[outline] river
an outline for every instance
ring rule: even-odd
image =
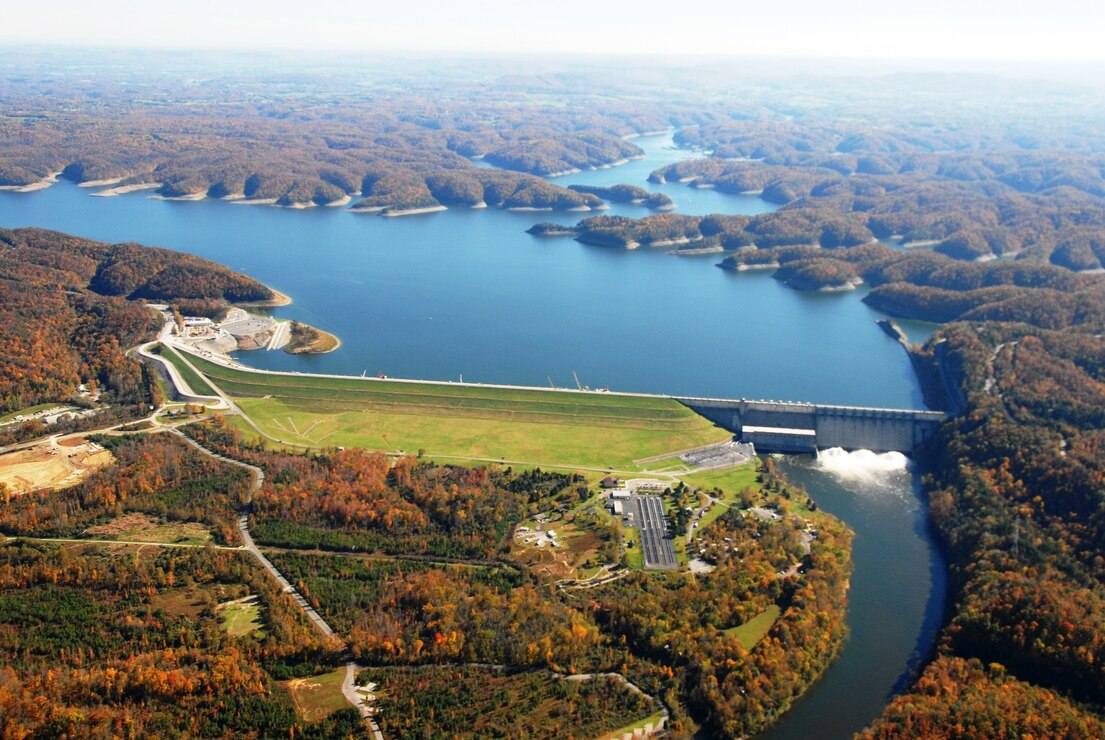
[[[841,459],[831,469],[808,456],[780,456],[780,469],[793,482],[807,489],[819,507],[845,521],[854,530],[852,574],[847,618],[851,633],[840,655],[823,676],[775,726],[760,736],[765,740],[800,740],[850,737],[880,715],[894,693],[903,689],[909,674],[927,655],[942,621],[945,602],[947,571],[943,556],[932,541],[917,476],[905,468],[879,470],[894,453],[864,462],[865,453],[846,454],[834,449]]]
[[[0,192],[0,227],[39,226],[108,241],[133,241],[191,252],[240,270],[294,297],[294,304],[273,311],[335,332],[344,344],[333,354],[306,357],[266,351],[240,354],[239,360],[261,368],[357,374],[382,372],[395,377],[562,386],[574,385],[573,370],[585,385],[626,391],[793,400],[900,408],[924,408],[920,391],[906,354],[873,323],[883,315],[860,302],[863,293],[804,294],[785,288],[766,274],[717,270],[718,255],[675,257],[658,250],[614,250],[525,234],[536,221],[574,222],[581,215],[460,209],[399,219],[351,214],[340,208],[293,210],[210,201],[166,203],[141,192],[103,199],[64,181],[36,193]],[[874,489],[834,478],[795,458],[785,465],[822,507],[844,519],[856,532],[849,640],[839,660],[769,737],[844,737],[876,717],[916,652],[927,650],[941,613],[944,571],[926,528],[913,477],[904,474]],[[763,213],[774,207],[760,199],[673,184],[646,184],[649,171],[692,155],[675,148],[668,134],[635,139],[648,156],[625,165],[557,178],[556,183],[604,185],[626,182],[666,192],[684,213]],[[650,213],[641,206],[613,204],[607,213],[641,217]],[[929,327],[902,322],[913,339],[923,338]]]

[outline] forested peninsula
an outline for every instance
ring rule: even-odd
[[[180,424],[209,414],[189,404],[164,405],[160,383],[128,348],[152,337],[159,325],[146,300],[213,312],[236,302],[273,300],[270,288],[207,260],[134,244],[109,244],[37,229],[1,230],[5,327],[0,349],[11,361],[2,386],[8,409],[70,398],[81,385],[93,386],[98,414],[75,423],[7,425],[4,444],[72,432],[111,455],[109,463],[66,485],[15,493],[0,483],[0,535],[0,590],[0,654],[5,655],[0,721],[4,733],[106,731],[121,723],[139,734],[237,734],[247,732],[317,737],[363,733],[365,724],[351,708],[303,714],[304,678],[338,687],[349,655],[365,667],[365,678],[441,711],[431,722],[389,693],[381,699],[379,723],[391,733],[462,726],[474,700],[489,732],[522,731],[497,694],[479,687],[506,686],[550,716],[544,729],[611,731],[649,719],[682,736],[701,729],[727,735],[745,735],[767,726],[826,669],[844,641],[851,532],[777,472],[770,459],[748,470],[744,491],[709,491],[730,501],[696,537],[707,570],[652,572],[629,566],[622,521],[609,515],[597,486],[579,474],[437,464],[417,457],[332,448],[294,455],[245,438],[221,419]],[[523,523],[553,515],[558,529],[578,532],[581,573],[600,561],[612,577],[599,588],[560,577],[513,536]],[[240,516],[246,503],[251,537],[337,631],[324,638],[246,550]],[[708,499],[693,487],[676,483],[656,493],[682,513]],[[687,538],[691,517],[681,514],[674,533]],[[264,472],[258,479],[232,460]]]
[[[93,80],[45,80],[33,71],[6,84],[0,100],[13,115],[0,116],[0,188],[30,190],[51,185],[60,176],[108,196],[143,190],[174,201],[216,198],[238,203],[298,207],[353,205],[355,211],[396,215],[454,206],[549,210],[590,210],[602,206],[600,198],[550,183],[542,177],[621,164],[642,154],[640,148],[624,138],[642,131],[669,127],[667,114],[610,102],[584,117],[574,110],[517,108],[511,102],[483,98],[481,88],[467,83],[450,91],[463,105],[389,91],[361,96],[348,94],[346,77],[317,76],[300,83],[325,93],[312,105],[302,106],[287,97],[288,83],[261,75],[200,81],[169,75],[168,82],[103,72]],[[473,159],[495,164],[499,170],[476,167]],[[50,97],[36,94],[42,83],[51,85]]]
[[[0,411],[6,413],[48,402],[75,400],[79,386],[90,386],[103,402],[102,414],[90,418],[88,423],[138,413],[161,394],[145,366],[127,356],[127,350],[155,334],[161,322],[145,303],[167,303],[183,315],[219,316],[231,305],[256,305],[279,299],[269,287],[211,261],[175,251],[129,243],[111,244],[40,229],[0,229],[0,347],[5,362],[0,371]],[[38,422],[3,426],[0,443],[9,443],[42,431]],[[304,337],[307,344],[319,338]]]
[[[943,75],[750,82],[734,94],[730,77],[675,69],[630,70],[614,81],[602,73],[481,70],[470,78],[415,85],[422,67],[365,82],[347,73],[312,76],[303,99],[304,79],[243,70],[241,78],[177,74],[170,83],[117,71],[83,80],[22,68],[0,92],[0,182],[10,190],[49,186],[59,175],[89,186],[154,189],[161,197],[224,199],[294,206],[345,204],[394,215],[449,206],[580,210],[641,192],[613,187],[599,194],[560,187],[537,176],[615,164],[635,154],[624,137],[676,127],[675,142],[705,155],[654,171],[652,181],[762,196],[780,209],[758,216],[657,214],[640,219],[600,216],[533,227],[535,236],[569,235],[597,248],[670,247],[675,253],[723,252],[722,269],[765,270],[799,291],[871,287],[863,300],[889,314],[943,323],[926,343],[908,348],[929,404],[951,414],[939,433],[916,451],[925,501],[950,565],[949,604],[935,649],[864,737],[1105,737],[1105,395],[1105,142],[1103,97],[1092,88],[1056,86],[1030,90],[991,74],[951,82]],[[544,708],[554,732],[571,731],[571,707],[585,708],[588,729],[617,730],[654,712],[674,734],[749,735],[770,723],[825,669],[843,640],[851,534],[833,518],[816,519],[820,535],[804,554],[801,522],[740,515],[753,502],[816,517],[806,496],[763,460],[747,492],[702,535],[718,554],[708,578],[630,570],[603,589],[558,589],[509,544],[513,528],[536,513],[580,505],[588,487],[570,474],[495,466],[468,468],[344,449],[297,455],[267,448],[216,419],[180,430],[198,445],[266,472],[248,520],[277,563],[340,631],[344,645],[319,638],[285,594],[234,547],[247,475],[173,435],[104,437],[115,462],[65,491],[2,498],[0,528],[7,536],[85,538],[124,531],[121,516],[151,517],[152,526],[199,526],[213,547],[148,551],[23,540],[0,545],[1,723],[13,734],[127,727],[140,734],[347,734],[359,725],[347,710],[312,725],[297,718],[286,682],[339,668],[345,650],[374,666],[371,679],[435,711],[434,726],[458,728],[476,711],[521,734],[528,729],[493,711],[505,694]],[[170,301],[194,313],[270,295],[262,285],[202,260],[129,245],[109,245],[33,230],[3,231],[0,395],[8,410],[63,396],[92,381],[117,421],[137,418],[160,400],[156,381],[124,352],[155,328],[143,300]],[[253,596],[258,626],[235,638],[220,629],[217,607]],[[429,731],[427,714],[385,698],[380,705],[389,732]],[[597,516],[588,534],[594,556],[617,548],[617,523]],[[776,608],[780,619],[749,649],[739,630]],[[621,675],[608,682],[569,689],[564,675]],[[686,509],[689,493],[663,492],[673,510]],[[14,428],[6,443],[42,434],[31,425]],[[52,617],[27,626],[45,603]],[[804,577],[781,576],[800,561]]]

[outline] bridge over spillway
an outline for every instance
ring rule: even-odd
[[[757,450],[768,452],[808,452],[835,447],[851,450],[865,449],[877,452],[910,452],[918,445],[932,436],[946,417],[944,412],[857,407],[790,402],[683,397],[674,398],[701,415],[735,434],[740,440],[754,444]]]

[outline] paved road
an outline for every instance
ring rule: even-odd
[[[676,568],[678,564],[672,541],[667,535],[667,527],[662,500],[657,496],[636,496],[637,525],[641,534],[641,543],[644,556],[644,568]]]
[[[334,631],[297,590],[278,570],[256,546],[250,534],[248,524],[248,513],[251,505],[252,495],[262,487],[264,480],[264,473],[260,468],[210,451],[176,429],[167,430],[178,436],[191,446],[204,454],[225,463],[243,468],[250,471],[253,479],[250,491],[250,498],[247,502],[238,523],[243,542],[243,548],[247,551],[277,580],[283,591],[291,596],[306,614],[319,631],[328,637],[333,636]]]
[[[209,409],[227,409],[231,407],[221,399],[212,395],[203,395],[193,390],[186,380],[182,378],[177,366],[165,358],[155,354],[149,349],[157,345],[157,341],[151,341],[138,348],[138,355],[164,368],[181,398],[191,402],[198,402],[207,405]],[[191,368],[191,362],[186,361]]]
[[[250,534],[248,526],[248,515],[252,501],[252,495],[262,487],[264,480],[264,472],[258,467],[217,454],[202,446],[176,429],[166,429],[171,433],[176,434],[188,444],[202,453],[225,463],[249,470],[253,478],[249,497],[239,519],[239,528],[243,541],[243,548],[251,554],[276,580],[284,591],[292,597],[319,631],[327,637],[333,637],[334,631],[288,580],[256,546]],[[347,701],[358,710],[362,717],[366,721],[375,740],[383,740],[383,736],[371,715],[371,710],[356,692],[354,686],[354,679],[358,666],[351,660],[346,663],[346,674],[342,686],[342,692]]]
[[[272,335],[268,344],[266,350],[271,351],[279,349],[288,344],[288,333],[290,329],[290,322],[277,322]]]
[[[346,664],[346,674],[342,684],[342,692],[347,701],[355,707],[368,724],[374,740],[383,740],[383,736],[377,724],[372,717],[372,711],[364,700],[364,698],[356,692],[355,683],[355,677],[358,666],[351,661]]]

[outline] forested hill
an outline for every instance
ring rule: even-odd
[[[923,352],[966,390],[967,413],[949,422],[927,450],[926,479],[931,516],[948,549],[953,605],[935,657],[910,692],[893,701],[884,717],[866,732],[869,737],[1105,737],[1101,708],[1105,703],[1105,559],[1105,398],[1105,347],[1099,337],[1071,330],[1047,331],[1023,324],[953,324],[935,335]]]
[[[44,402],[64,400],[75,393],[80,383],[93,383],[106,394],[106,399],[124,405],[144,402],[147,392],[140,365],[123,355],[154,328],[154,316],[138,299],[172,302],[184,308],[210,311],[229,302],[272,299],[272,291],[258,282],[212,262],[186,254],[134,244],[110,244],[39,229],[0,230],[0,413]]]

